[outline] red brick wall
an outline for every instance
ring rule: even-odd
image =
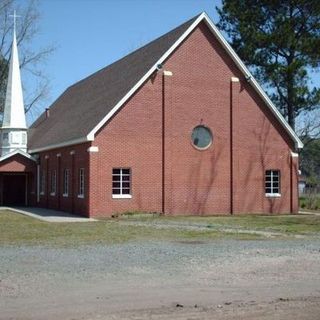
[[[109,216],[113,213],[131,210],[162,212],[163,205],[166,214],[210,214],[275,213],[298,212],[297,178],[298,158],[291,158],[291,151],[295,149],[287,134],[209,31],[202,23],[165,63],[162,70],[152,76],[113,118],[98,133],[92,145],[99,147],[99,152],[86,152],[91,143],[52,150],[40,154],[41,171],[46,171],[46,189],[44,194],[40,196],[40,206],[93,216]],[[132,199],[112,199],[112,168],[130,167],[132,171]],[[191,145],[191,132],[198,124],[204,124],[212,130],[214,137],[213,143],[206,151],[199,151]],[[267,169],[281,170],[281,198],[266,198],[264,188],[264,174]],[[80,168],[85,168],[85,198],[78,198],[78,173]],[[69,197],[62,197],[64,168],[70,170]],[[50,178],[52,170],[57,170],[57,191],[55,195],[50,195]],[[163,69],[173,72],[173,77],[163,77]],[[164,202],[162,195],[162,173],[164,169]],[[231,82],[231,77],[238,77],[241,82]],[[164,145],[164,163],[162,150]]]
[[[45,172],[46,177],[45,190],[44,194],[40,194],[40,199],[39,206],[62,211],[72,212],[83,215],[88,216],[89,190],[88,184],[89,178],[89,155],[87,150],[91,143],[86,143],[84,144],[56,149],[40,153],[40,173]],[[84,167],[85,173],[85,183],[84,198],[78,198],[79,188],[79,169]],[[63,196],[64,169],[69,169],[70,174],[69,179],[69,192],[68,196]],[[56,193],[52,195],[51,188],[51,176],[54,169],[57,173],[57,180]]]
[[[294,149],[292,142],[271,113],[203,23],[190,36],[165,63],[162,70],[171,70],[173,77],[166,77],[163,84],[161,71],[154,75],[109,122],[98,134],[93,144],[99,147],[99,153],[90,153],[90,214],[96,216],[131,210],[162,211],[162,91],[164,87],[165,169],[165,213],[170,214],[230,214],[233,205],[233,213],[290,212],[291,206],[293,211],[297,211],[296,179],[297,164],[295,162],[291,171],[290,151]],[[132,199],[112,199],[112,171],[113,167],[130,167],[132,171]],[[201,123],[211,128],[215,140],[211,147],[205,151],[198,151],[191,145],[190,138],[193,128]],[[267,169],[281,169],[281,198],[266,198],[264,190],[264,174]],[[240,77],[240,83],[231,84],[231,77]],[[233,120],[232,137],[232,147],[230,126],[231,116]],[[291,182],[294,190],[291,196]],[[234,191],[231,199],[231,185]],[[231,146],[233,157],[231,161]]]
[[[0,172],[32,172],[37,169],[36,168],[36,164],[34,161],[27,158],[21,155],[17,154],[17,155],[11,157],[1,162],[0,163]]]

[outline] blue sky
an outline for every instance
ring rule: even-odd
[[[43,66],[43,70],[50,80],[50,87],[49,96],[43,104],[43,108],[51,105],[67,87],[115,61],[139,47],[154,39],[203,11],[207,12],[214,22],[218,22],[218,16],[215,7],[221,5],[221,0],[39,0],[41,18],[39,22],[39,33],[32,43],[35,49],[51,45],[57,48]],[[320,84],[320,77],[318,72],[312,76],[316,84]],[[29,123],[37,117],[37,112],[29,116]],[[17,0],[23,3],[27,0]]]
[[[40,0],[40,7],[41,18],[39,23],[40,31],[34,42],[35,47],[54,45],[56,49],[43,67],[50,80],[50,92],[45,104],[50,105],[69,86],[96,71],[106,66],[139,47],[147,43],[201,12],[205,10],[215,22],[218,20],[215,7],[220,4],[220,0],[81,0]]]

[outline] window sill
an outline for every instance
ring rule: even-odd
[[[64,194],[61,196],[65,197],[68,197],[68,194]]]
[[[43,196],[46,194],[44,192],[40,192],[40,195]]]
[[[50,193],[50,196],[55,196],[56,194],[57,193],[54,192]]]
[[[119,194],[114,194],[113,193],[112,198],[117,199],[131,199],[132,197],[132,195],[126,194],[120,195],[122,194],[117,195]]]
[[[83,199],[84,197],[84,195],[81,195],[81,194],[77,196],[78,198]]]
[[[281,194],[277,193],[266,193],[265,195],[266,197],[277,198],[281,197]]]

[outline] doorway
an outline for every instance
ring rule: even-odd
[[[7,175],[3,175],[3,205],[8,206],[23,206],[27,205],[26,188],[26,183],[27,179],[26,178],[26,174],[5,174]]]

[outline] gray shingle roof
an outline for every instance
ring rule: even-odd
[[[198,18],[198,15],[164,35],[117,61],[69,87],[50,107],[50,117],[46,119],[45,112],[32,124],[28,131],[28,149],[38,149],[86,137],[90,132],[148,71],[170,48],[191,25]]]

